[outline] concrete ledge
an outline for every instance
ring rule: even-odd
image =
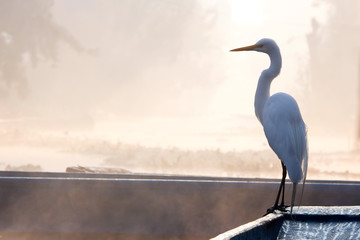
[[[284,220],[284,214],[279,214],[273,213],[243,225],[219,235],[211,240],[234,240],[257,239],[265,239],[263,240],[272,239],[276,239],[278,235]]]
[[[284,239],[360,239],[360,206],[305,206],[299,208],[295,207],[292,215],[288,212],[284,213],[273,213],[243,225],[219,235],[211,240],[235,240],[256,239],[260,240],[276,239],[280,240]]]

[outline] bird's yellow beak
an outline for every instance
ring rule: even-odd
[[[248,51],[252,50],[256,48],[262,47],[264,45],[260,44],[254,44],[256,45],[252,45],[244,47],[233,49],[229,51]]]

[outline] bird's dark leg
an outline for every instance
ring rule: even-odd
[[[285,206],[284,201],[285,185],[285,181],[287,173],[287,170],[285,165],[281,162],[283,171],[282,180],[282,200],[280,206],[278,206],[278,209],[282,211],[286,211],[286,207],[288,206]]]
[[[286,166],[281,162],[282,167],[283,171],[282,178],[280,185],[275,202],[272,208],[267,209],[267,213],[264,215],[266,215],[275,211],[276,210],[285,211],[286,206],[284,204],[284,200],[285,184],[286,172],[287,174]],[[280,205],[280,207],[278,204],[281,192],[282,190],[282,201]]]

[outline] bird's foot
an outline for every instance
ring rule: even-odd
[[[281,212],[287,212],[286,208],[289,206],[285,205],[281,204],[282,205],[275,205],[272,207],[268,209],[267,210],[265,215],[263,216],[269,215],[267,214],[273,213],[277,210]]]
[[[278,210],[282,212],[288,212],[287,207],[288,209],[289,205],[286,205],[282,204],[278,206],[276,210]]]
[[[267,210],[264,216],[265,216],[271,213],[274,213],[275,209],[276,211],[276,206],[274,206],[268,209]]]

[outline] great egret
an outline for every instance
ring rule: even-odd
[[[307,129],[303,120],[297,103],[293,97],[285,93],[277,93],[271,96],[269,92],[271,83],[274,78],[279,75],[282,64],[282,60],[279,48],[274,40],[265,38],[260,40],[255,44],[250,46],[234,49],[230,51],[256,51],[268,54],[270,58],[270,67],[262,71],[258,83],[255,96],[255,112],[256,116],[262,125],[267,139],[270,146],[281,161],[282,169],[282,178],[274,206],[267,210],[267,214],[276,210],[285,211],[286,206],[284,204],[285,181],[287,170],[293,185],[291,204],[291,214],[294,204],[297,184],[302,180],[304,185],[306,179],[308,160]],[[281,192],[282,190],[282,200],[280,205],[278,205]]]

